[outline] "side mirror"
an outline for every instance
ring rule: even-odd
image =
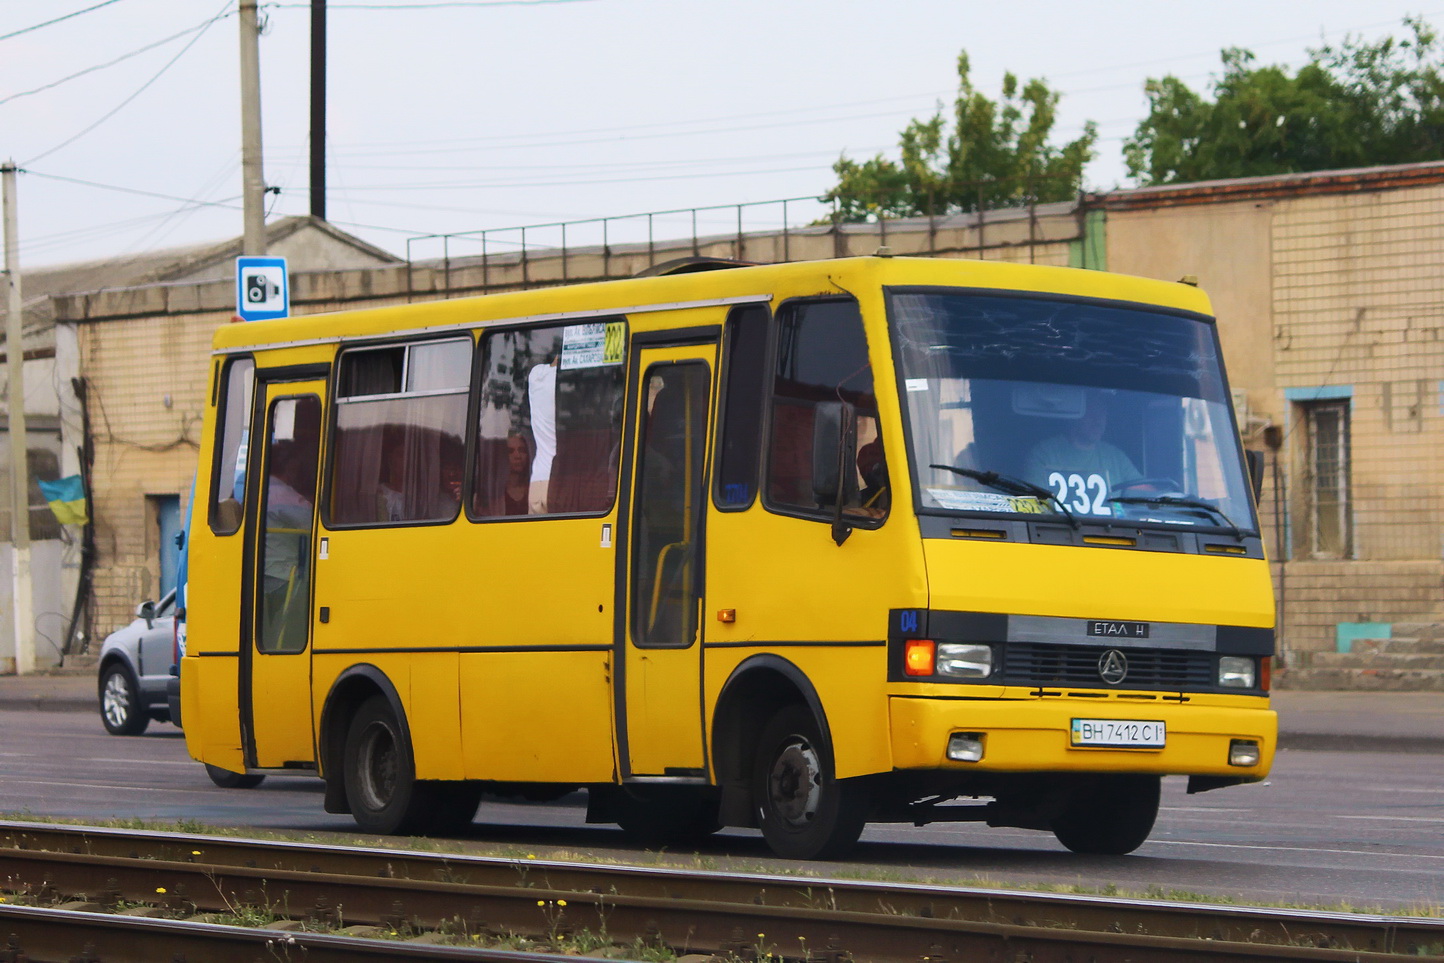
[[[136,607],[135,612],[136,617],[146,620],[147,628],[153,628],[156,610],[156,602],[147,600]]]
[[[1261,498],[1264,476],[1264,453],[1259,450],[1247,449],[1245,452],[1246,464],[1253,494],[1256,504]]]

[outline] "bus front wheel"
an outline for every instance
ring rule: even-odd
[[[1124,855],[1137,849],[1151,833],[1159,808],[1161,779],[1157,775],[1102,775],[1075,791],[1066,808],[1051,824],[1054,835],[1069,850],[1079,854]]]
[[[856,842],[866,822],[868,803],[865,788],[855,780],[836,780],[831,752],[822,739],[819,725],[811,712],[800,704],[781,709],[768,723],[760,737],[752,775],[752,794],[758,817],[758,826],[771,849],[781,857],[803,859],[831,859],[842,855]]]

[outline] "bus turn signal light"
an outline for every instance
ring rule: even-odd
[[[909,676],[930,676],[935,674],[935,643],[930,640],[908,640],[905,645],[904,656],[904,662],[905,674]]]

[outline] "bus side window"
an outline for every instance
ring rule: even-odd
[[[465,425],[470,381],[472,343],[466,337],[375,348],[350,349],[341,355],[328,523],[339,525],[388,525],[398,523],[448,521],[455,518],[461,504]]]
[[[605,512],[611,510],[616,495],[622,419],[623,373],[620,348],[610,358],[596,341],[601,331],[620,333],[621,321],[491,332],[482,339],[482,369],[469,515],[475,519]]]
[[[766,386],[766,352],[770,314],[762,304],[734,307],[726,321],[724,390],[718,445],[714,501],[720,510],[741,510],[751,506],[756,496],[761,445],[762,418]]]
[[[219,413],[217,417],[219,444],[213,470],[209,515],[210,528],[217,535],[233,535],[241,526],[245,498],[247,451],[252,413],[252,395],[254,383],[254,361],[249,358],[234,358],[227,362],[223,371]]]
[[[818,404],[841,402],[851,409],[851,447],[856,455],[854,467],[842,480],[843,512],[851,518],[883,518],[889,503],[887,468],[880,435],[871,364],[857,303],[849,298],[788,303],[779,316],[778,341],[773,386],[766,489],[768,506],[778,511],[829,518],[833,503],[821,504],[813,485],[813,427]]]

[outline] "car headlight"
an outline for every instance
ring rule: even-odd
[[[937,675],[959,678],[986,678],[991,674],[993,665],[993,648],[985,644],[939,643],[936,650],[936,670]]]
[[[1256,665],[1252,657],[1224,656],[1219,658],[1217,679],[1219,687],[1254,688],[1256,683]]]

